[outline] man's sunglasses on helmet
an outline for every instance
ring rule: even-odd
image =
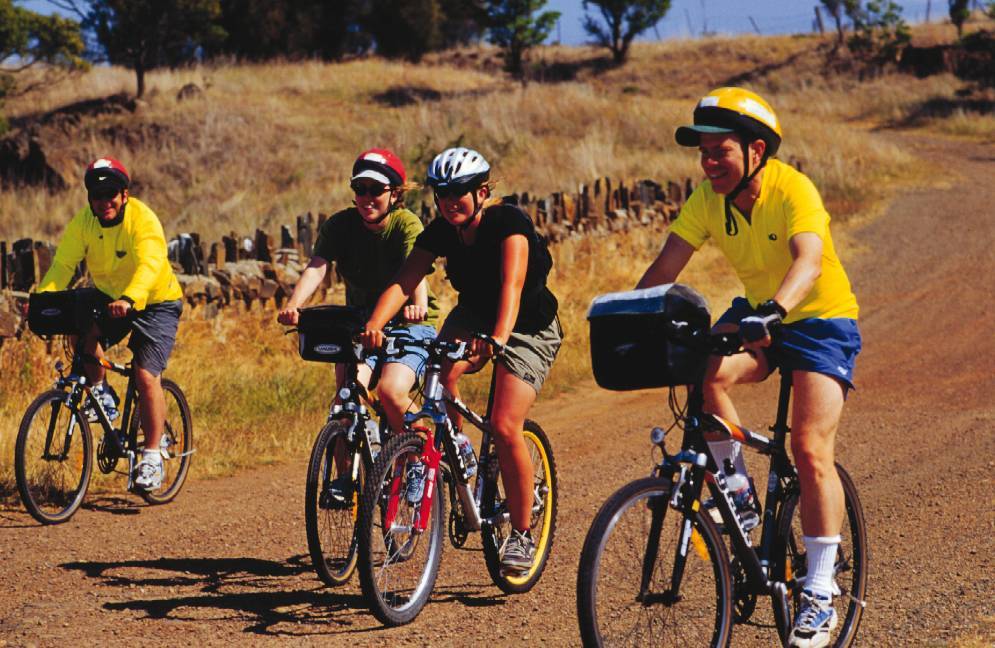
[[[112,187],[98,187],[88,192],[88,197],[90,201],[98,200],[105,201],[114,199],[120,192],[120,189]]]
[[[351,188],[355,195],[360,196],[378,197],[390,189],[390,187],[386,185],[378,183],[366,183],[354,181],[350,185]]]

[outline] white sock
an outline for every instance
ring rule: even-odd
[[[160,449],[147,449],[143,449],[143,459],[144,461],[156,464],[162,464],[162,457]]]
[[[838,546],[841,541],[841,537],[837,535],[816,537],[803,536],[803,540],[807,554],[807,565],[808,571],[805,583],[805,588],[815,594],[825,597],[832,598],[833,594],[833,581],[835,560]]]
[[[719,441],[707,441],[709,448],[714,458],[720,469],[724,470],[726,460],[730,461],[733,465],[736,471],[743,475],[748,475],[747,468],[743,456],[741,443],[732,439],[727,439]]]

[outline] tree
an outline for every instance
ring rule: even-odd
[[[443,38],[442,24],[443,16],[442,9],[438,0],[372,0],[370,9],[363,17],[361,23],[363,27],[375,40],[377,53],[390,58],[404,58],[414,61],[419,60],[426,52],[439,48]]]
[[[521,77],[523,73],[523,60],[527,50],[544,42],[561,14],[555,11],[548,11],[535,16],[534,14],[545,6],[547,0],[487,0],[485,5],[489,19],[489,41],[505,49],[505,69],[517,77]]]
[[[836,26],[837,34],[837,44],[841,46],[844,42],[843,16],[845,3],[844,0],[821,0],[822,4],[833,18]]]
[[[670,9],[671,0],[584,0],[583,5],[586,12],[591,4],[597,7],[604,24],[589,15],[585,14],[583,25],[586,32],[594,39],[596,44],[610,49],[615,64],[622,64],[626,60],[631,43],[635,37],[657,24]]]
[[[145,72],[160,67],[175,67],[196,60],[208,48],[224,39],[225,33],[218,22],[221,13],[219,0],[78,0],[51,0],[58,6],[71,10],[84,17],[83,27],[93,33],[107,61],[134,69],[136,76],[136,97],[143,97],[145,90]]]
[[[43,85],[55,82],[67,71],[85,69],[86,64],[82,57],[84,46],[79,23],[56,15],[44,16],[21,7],[14,6],[12,0],[0,0],[0,62],[5,64],[0,71],[0,108],[5,97],[24,94]],[[18,82],[22,72],[41,66],[45,67],[45,71],[29,82]],[[7,129],[5,120],[0,115],[0,133]]]
[[[964,24],[970,15],[970,10],[968,6],[968,0],[948,0],[949,12],[951,21],[956,27],[959,38],[963,36],[963,28]]]
[[[901,14],[901,6],[892,0],[868,0],[864,6],[859,0],[843,0],[845,9],[854,26],[854,32],[849,41],[850,49],[877,63],[896,60],[902,49],[911,41],[911,33]]]

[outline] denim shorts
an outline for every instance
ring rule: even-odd
[[[422,377],[428,357],[428,351],[422,348],[406,349],[403,355],[386,357],[386,364],[397,363],[402,364],[412,369],[417,377]],[[416,340],[428,340],[436,337],[436,330],[433,326],[423,325],[410,325],[402,327],[396,327],[383,331],[387,335],[398,335],[402,334],[406,337]],[[365,362],[371,369],[375,369],[379,359],[376,355],[366,358]]]
[[[861,337],[856,320],[849,318],[808,318],[784,325],[775,333],[772,345],[763,350],[772,372],[775,368],[806,371],[823,374],[836,379],[850,389],[854,388],[853,375],[856,357],[861,349]],[[737,324],[745,317],[755,312],[745,298],[737,297],[716,324]]]

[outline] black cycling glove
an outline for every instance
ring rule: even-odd
[[[739,333],[743,341],[748,343],[760,341],[768,336],[772,337],[774,332],[780,327],[787,312],[779,303],[772,299],[758,305],[754,314],[741,319]]]

